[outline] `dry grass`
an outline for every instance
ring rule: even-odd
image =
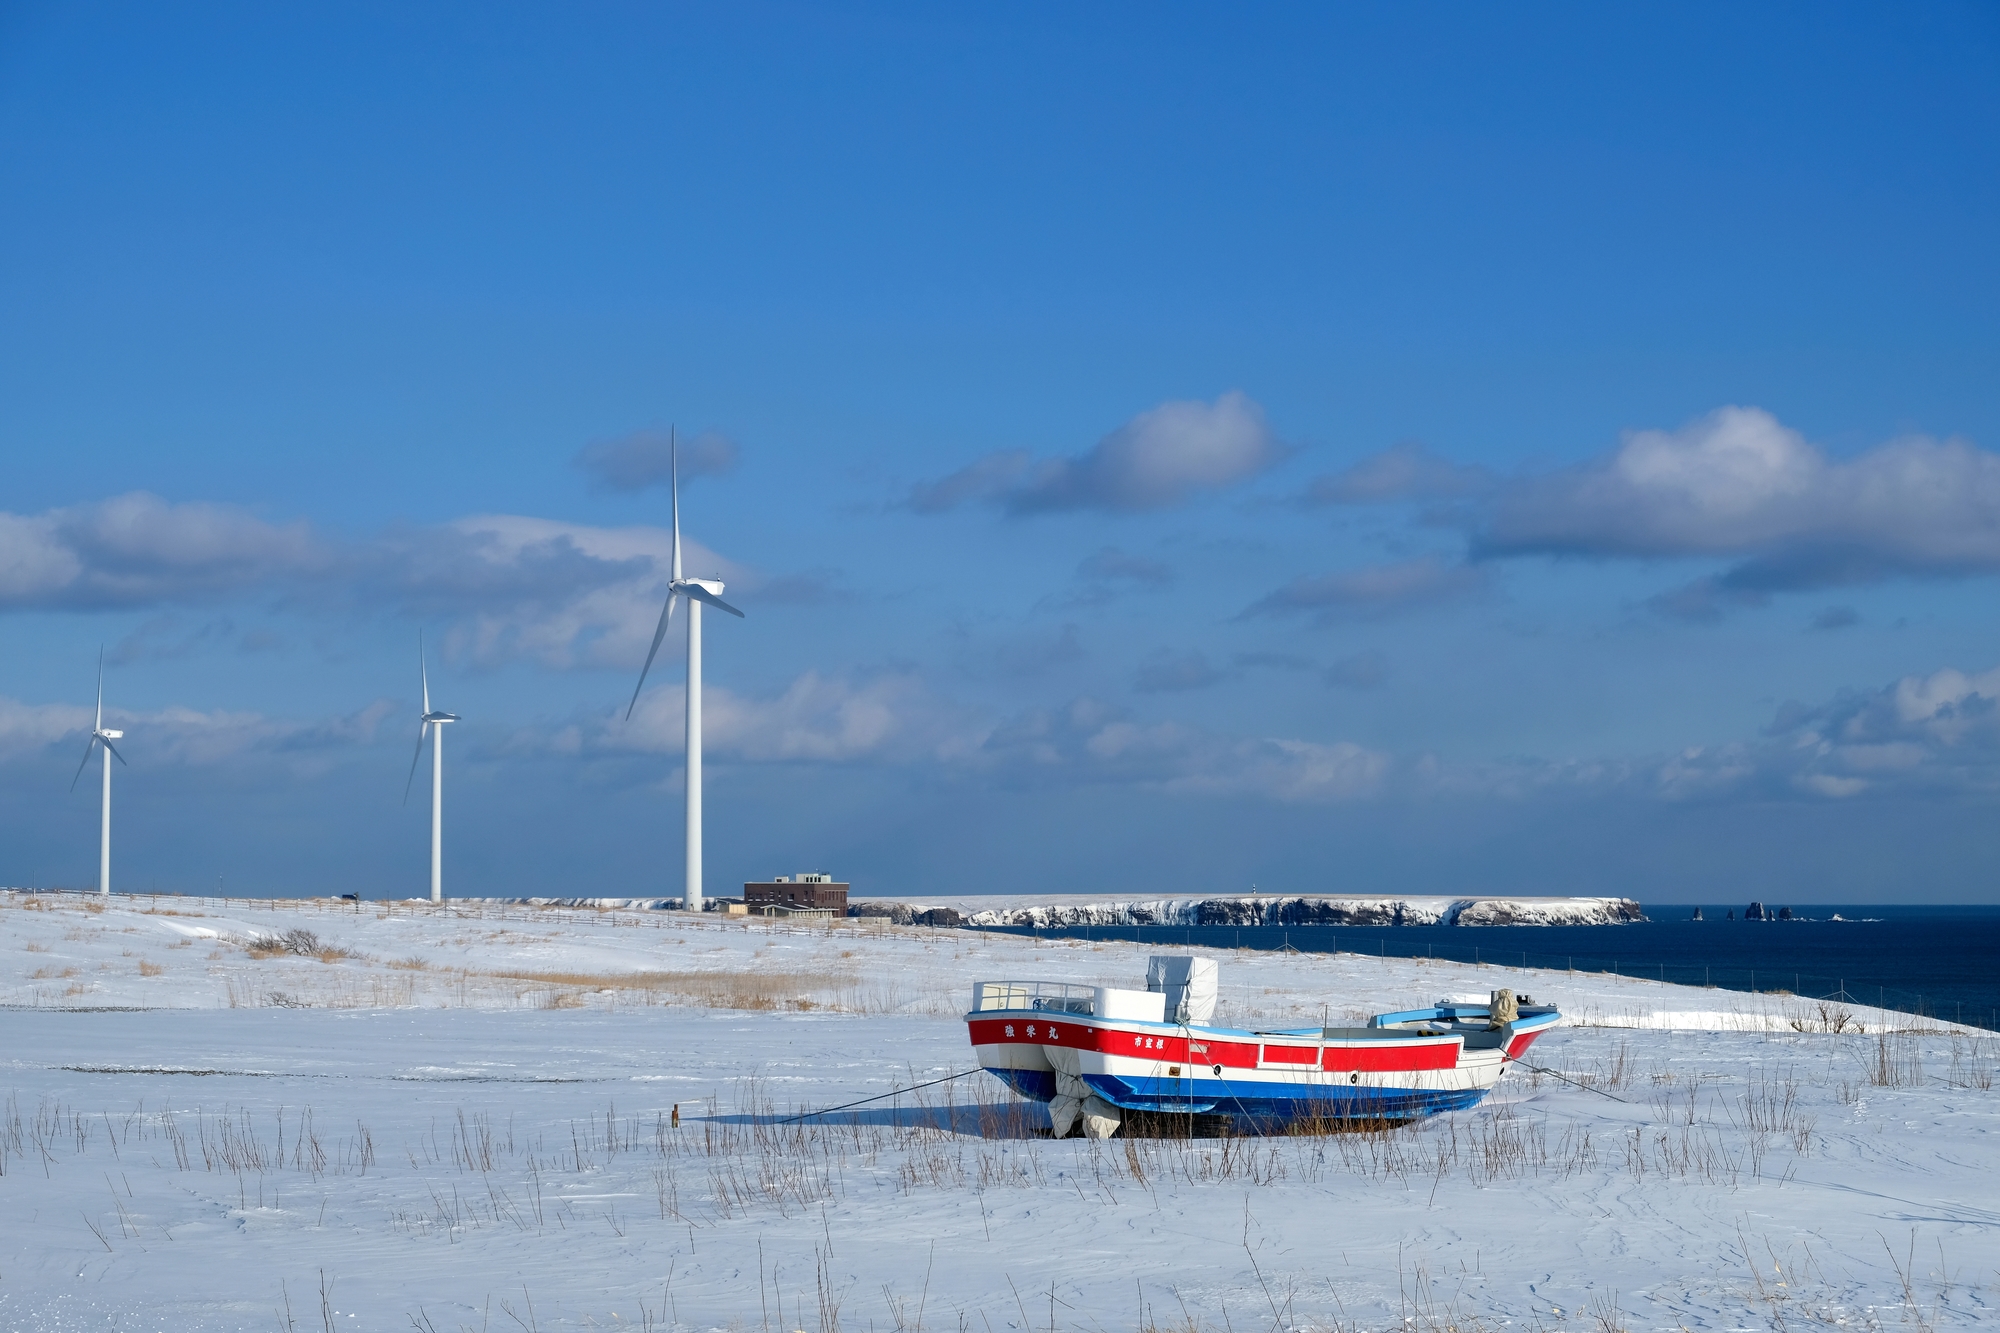
[[[162,975],[165,970],[162,966],[143,959],[138,964],[138,974],[143,977],[156,977]]]
[[[1872,1058],[1867,1065],[1865,1073],[1868,1082],[1873,1086],[1884,1087],[1921,1086],[1925,1081],[1921,1045],[1911,1033],[1882,1031],[1877,1034]]]
[[[47,946],[34,941],[29,941],[24,944],[24,950],[28,952],[39,952],[44,953],[49,951]]]
[[[353,956],[348,950],[321,942],[313,932],[300,927],[279,934],[255,936],[246,949],[251,957],[262,960],[285,956],[311,957],[325,963],[333,963]]]
[[[427,969],[429,965],[427,961],[420,957],[413,956],[400,959],[392,960],[387,964],[390,968],[405,970],[418,971]]]
[[[58,969],[52,966],[38,969],[30,975],[32,980],[72,978],[77,975],[77,969],[73,966],[69,966]]]
[[[1985,1033],[1955,1034],[1951,1038],[1950,1062],[1945,1081],[1953,1087],[1991,1091],[1996,1083],[1996,1056],[1991,1039]]]
[[[543,1008],[581,1007],[586,994],[609,992],[626,996],[639,995],[657,1002],[687,1003],[703,1007],[757,1011],[806,1011],[844,1006],[813,998],[813,992],[851,990],[858,985],[856,977],[797,971],[709,971],[601,973],[554,971],[504,971],[479,974],[549,988],[539,1002]]]

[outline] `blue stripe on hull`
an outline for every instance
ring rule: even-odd
[[[1055,1074],[1049,1070],[997,1069],[988,1067],[986,1071],[1004,1082],[1014,1091],[1023,1097],[1046,1103],[1055,1096]]]
[[[1129,1079],[1106,1075],[1086,1075],[1085,1079],[1103,1100],[1125,1109],[1170,1113],[1209,1113],[1242,1116],[1263,1126],[1277,1126],[1305,1120],[1406,1120],[1477,1106],[1488,1089],[1440,1090],[1350,1086],[1280,1085],[1254,1083],[1232,1086],[1225,1080]]]
[[[1322,1120],[1394,1121],[1415,1119],[1447,1111],[1470,1109],[1478,1104],[1490,1089],[1430,1090],[1307,1084],[1230,1084],[1228,1080],[1151,1078],[1131,1079],[1093,1073],[1083,1077],[1097,1095],[1122,1109],[1169,1114],[1219,1114],[1243,1117],[1258,1127],[1276,1128],[1301,1121]],[[1032,1100],[1047,1102],[1055,1095],[1055,1077],[1052,1072],[1014,1069],[987,1069],[1016,1092]]]

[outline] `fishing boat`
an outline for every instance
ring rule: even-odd
[[[1050,981],[979,982],[966,1020],[980,1066],[1025,1097],[1048,1104],[1054,1133],[1105,1137],[1164,1116],[1203,1117],[1203,1132],[1274,1133],[1313,1123],[1407,1121],[1476,1105],[1539,1036],[1561,1021],[1557,1010],[1503,988],[1482,1003],[1445,1000],[1426,1008],[1377,1015],[1361,1028],[1319,1026],[1255,1030],[1213,1025],[1219,978],[1216,961],[1191,955],[1151,959],[1145,991]]]

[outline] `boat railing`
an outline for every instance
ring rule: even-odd
[[[1039,981],[976,982],[973,1011],[1027,1010],[1089,1015],[1094,1013],[1095,987],[1074,983]]]

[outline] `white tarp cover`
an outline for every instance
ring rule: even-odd
[[[1111,1137],[1122,1123],[1122,1115],[1118,1109],[1095,1094],[1081,1077],[1079,1053],[1073,1049],[1046,1045],[1045,1050],[1055,1071],[1056,1093],[1049,1106],[1053,1136],[1058,1139],[1066,1138],[1081,1116],[1083,1132],[1090,1138],[1103,1139]]]
[[[1217,1000],[1220,968],[1214,959],[1189,955],[1150,957],[1148,967],[1148,991],[1165,993],[1166,1021],[1185,1023],[1206,1023],[1212,1018]]]

